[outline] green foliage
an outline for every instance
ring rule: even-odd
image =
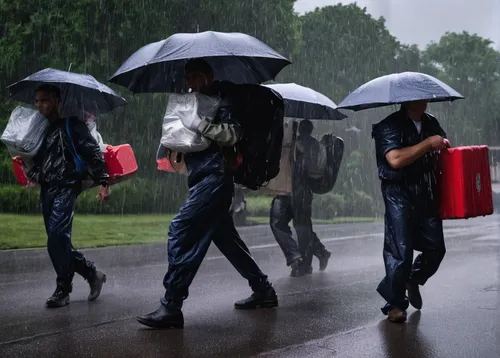
[[[317,90],[332,98],[340,99],[358,86],[374,77],[392,72],[399,43],[387,30],[383,19],[374,19],[363,9],[354,4],[346,5],[339,4],[334,6],[328,6],[306,14],[301,17],[302,48],[299,56],[290,70],[293,80]]]
[[[437,76],[461,93],[467,99],[459,101],[446,109],[445,115],[453,119],[450,128],[456,139],[463,143],[498,145],[500,141],[500,115],[497,109],[500,103],[500,53],[492,48],[492,41],[464,32],[462,33],[446,33],[439,42],[430,44],[423,54],[423,61],[429,73]]]
[[[137,178],[111,187],[111,198],[103,206],[96,200],[97,187],[86,191],[79,196],[76,206],[76,212],[88,214],[135,214],[158,213],[172,213],[176,212],[181,204],[186,199],[187,191],[180,185],[173,188],[161,180],[150,180]],[[39,196],[39,190],[35,188],[26,188],[16,185],[2,185],[0,188],[0,212],[7,213],[40,213]]]
[[[350,217],[354,216],[367,217],[374,217],[380,213],[375,205],[372,197],[361,191],[355,191],[343,195],[332,192],[324,195],[320,195],[316,196],[313,202],[313,218],[320,219],[330,219],[336,217]]]
[[[0,0],[0,83],[2,89],[34,72],[47,67],[90,73],[104,84],[126,58],[145,44],[163,39],[176,32],[192,32],[210,30],[244,32],[259,38],[293,61],[278,77],[279,82],[294,82],[314,88],[338,102],[351,91],[372,78],[392,72],[419,71],[436,76],[467,97],[452,104],[431,104],[430,111],[437,116],[454,145],[477,144],[499,145],[500,138],[500,54],[491,47],[491,41],[469,33],[446,33],[439,42],[431,44],[423,51],[410,44],[401,44],[387,29],[383,18],[375,19],[356,4],[328,6],[299,16],[293,10],[294,0],[260,0],[244,1],[222,0],[140,0],[84,0],[78,1],[52,0]],[[78,203],[79,212],[106,213],[175,212],[186,193],[185,176],[160,173],[156,170],[155,155],[161,133],[160,126],[167,99],[165,94],[146,94],[133,96],[121,87],[110,85],[129,101],[129,105],[101,118],[99,128],[105,142],[111,144],[129,143],[133,147],[140,169],[137,178],[113,188],[113,200],[102,208],[96,202],[93,191],[83,194]],[[331,132],[346,138],[346,152],[334,192],[317,198],[314,215],[370,215],[380,211],[379,189],[370,127],[396,108],[383,108],[355,113],[349,111],[347,120],[328,125],[318,124],[318,130]],[[5,147],[0,144],[0,210],[4,212],[36,212],[38,203],[36,191],[8,185],[14,184],[11,161]],[[2,90],[0,94],[0,132],[4,128],[10,112],[17,104],[7,99],[8,91]],[[270,201],[257,196],[248,208],[253,213],[267,217]],[[355,135],[345,130],[353,125],[362,131]]]

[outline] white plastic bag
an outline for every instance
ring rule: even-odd
[[[175,152],[186,153],[203,151],[209,147],[210,141],[199,133],[187,129],[182,123],[180,119],[168,122],[163,125],[161,143],[165,147]]]
[[[212,97],[198,93],[189,93],[187,94],[170,94],[168,103],[163,122],[161,144],[167,148],[175,152],[186,153],[202,151],[209,147],[210,141],[199,133],[188,128],[196,127],[195,123],[199,123],[202,119],[212,122],[217,113],[221,100],[217,97]]]
[[[102,152],[105,152],[108,145],[104,143],[101,135],[97,130],[97,125],[95,119],[96,118],[89,118],[86,120],[86,124],[92,136],[97,142]]]
[[[44,139],[47,128],[49,124],[47,119],[41,114],[38,111],[19,106],[12,112],[7,125],[0,139],[2,140],[7,147],[12,157],[19,156],[23,158],[33,158],[37,153],[41,146]]]

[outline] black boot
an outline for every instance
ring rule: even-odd
[[[300,268],[303,266],[303,262],[302,258],[298,258],[300,259],[295,260],[290,266],[292,270],[291,271],[290,276],[293,277],[299,277],[305,275],[305,272]]]
[[[99,296],[101,292],[103,284],[106,282],[106,276],[105,274],[101,272],[96,270],[90,277],[88,281],[90,288],[90,293],[88,297],[88,301],[93,301],[97,299]]]
[[[169,306],[171,307],[164,306],[162,303],[159,308],[155,311],[146,315],[141,316],[137,317],[137,321],[142,324],[149,327],[159,329],[166,329],[175,328],[182,329],[184,326],[184,320],[182,312],[180,308]]]
[[[65,306],[69,304],[70,296],[69,298],[69,293],[71,293],[72,289],[72,285],[65,286],[61,285],[58,285],[55,290],[51,297],[48,298],[46,302],[46,306],[50,308],[56,308]]]
[[[269,284],[264,290],[260,291],[255,291],[249,298],[235,302],[235,309],[244,309],[267,308],[272,308],[278,306],[278,298],[275,291],[273,287]]]
[[[423,301],[419,290],[419,285],[414,283],[407,283],[406,287],[408,292],[408,296],[410,304],[416,309],[419,310],[421,309],[423,305]]]
[[[328,262],[331,256],[331,252],[325,250],[323,254],[322,252],[322,255],[318,256],[319,262],[319,269],[320,271],[324,271],[326,268],[328,264]]]

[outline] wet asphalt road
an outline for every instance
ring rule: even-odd
[[[248,311],[233,310],[233,302],[248,295],[250,291],[246,283],[215,248],[211,249],[193,284],[184,308],[185,330],[157,331],[144,328],[135,321],[135,316],[155,309],[163,292],[161,282],[167,266],[165,244],[139,247],[98,249],[85,251],[107,274],[108,280],[98,301],[90,303],[86,301],[88,286],[80,277],[76,278],[70,306],[54,310],[44,308],[44,299],[53,292],[55,278],[44,250],[1,252],[0,285],[0,357],[245,357],[261,355],[271,357],[308,357],[473,358],[500,357],[500,339],[498,305],[498,260],[500,232],[497,216],[445,223],[447,254],[439,271],[422,290],[424,306],[421,312],[409,309],[409,322],[403,326],[387,323],[379,309],[383,303],[375,289],[384,272],[382,261],[382,223],[317,226],[317,232],[333,254],[327,271],[300,278],[290,278],[284,259],[266,227],[243,228],[241,233],[261,267],[270,277],[279,295],[280,305],[277,309]]]

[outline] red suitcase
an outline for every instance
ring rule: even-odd
[[[438,182],[440,210],[440,215],[442,219],[460,219],[491,215],[493,211],[492,188],[488,152],[488,147],[484,145],[480,146],[469,146],[450,148],[441,151],[439,158],[437,178]]]
[[[138,171],[137,163],[131,146],[127,144],[116,146],[108,146],[103,154],[107,167],[110,178],[110,185],[118,183],[127,179]],[[22,160],[19,156],[12,159],[14,172],[17,181],[20,185],[24,186],[31,185],[24,174],[22,167]]]

